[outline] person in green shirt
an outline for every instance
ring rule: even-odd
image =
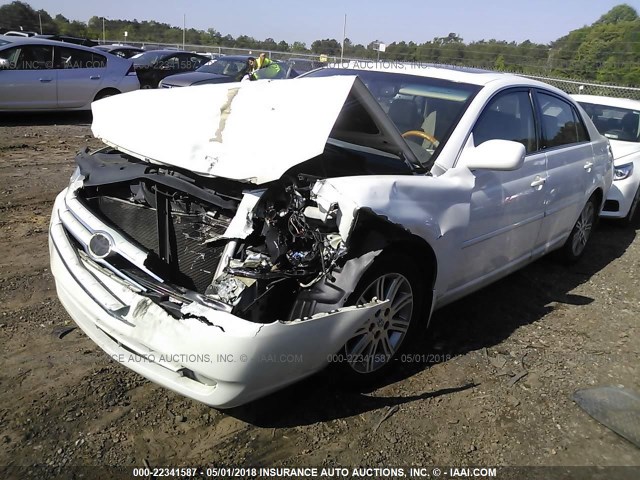
[[[252,59],[248,60],[253,64],[253,70],[251,74],[251,80],[262,79],[271,79],[276,78],[279,76],[281,69],[280,65],[268,58],[264,52],[259,55],[258,59]]]

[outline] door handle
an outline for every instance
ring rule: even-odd
[[[43,83],[48,83],[52,81],[52,78],[39,78],[39,81]]]
[[[537,187],[541,186],[546,182],[546,178],[540,177],[541,176],[536,176],[534,180],[531,184],[531,187]]]
[[[582,167],[586,170],[590,170],[593,167],[594,163],[589,161],[590,162],[585,163],[584,167]]]
[[[90,76],[90,79],[93,80],[97,80],[101,78],[100,75],[93,75],[95,76]]]

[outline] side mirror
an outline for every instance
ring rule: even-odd
[[[467,147],[462,153],[458,163],[471,169],[504,170],[504,171],[517,170],[523,165],[525,156],[525,147],[520,143],[513,141],[496,139],[489,140],[476,147]]]

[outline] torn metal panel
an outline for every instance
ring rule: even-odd
[[[430,242],[437,240],[445,235],[455,233],[458,229],[466,227],[469,217],[469,201],[475,182],[475,177],[467,168],[449,170],[439,177],[419,176],[388,176],[337,178],[319,181],[314,189],[318,202],[325,205],[336,203],[340,206],[339,230],[342,236],[347,239],[357,209],[367,206],[371,210]]]
[[[387,176],[338,178],[322,180],[317,183],[314,192],[318,202],[327,205],[335,202],[339,207],[338,222],[339,232],[347,242],[357,210],[364,207],[398,225],[426,241],[434,249],[437,258],[452,258],[456,256],[464,239],[464,233],[470,219],[470,198],[475,185],[475,177],[472,172],[465,168],[450,169],[439,177],[421,176]],[[455,262],[443,262],[438,268],[436,295],[446,289],[455,274]]]
[[[251,383],[252,388],[272,390],[275,386],[290,383],[326,365],[328,352],[337,352],[366,319],[387,307],[390,303],[374,301],[363,306],[347,307],[327,313],[319,313],[309,318],[285,322],[278,321],[262,325],[251,323],[216,310],[196,305],[186,307],[182,310],[194,317],[177,321],[148,299],[142,299],[125,319],[136,327],[134,328],[118,325],[119,334],[156,352],[169,354],[183,351],[194,358],[210,355],[222,355],[239,359],[244,354],[246,361],[224,365],[217,362],[209,363],[187,359],[181,364],[209,378],[224,381]],[[269,356],[284,356],[299,356],[299,361],[270,363]],[[146,313],[142,315],[135,315],[138,305],[143,305]],[[208,324],[197,317],[208,319]]]
[[[236,213],[223,235],[224,238],[235,239],[244,239],[253,232],[253,222],[252,220],[254,209],[256,205],[266,190],[257,190],[255,191],[248,191],[244,192],[243,197]]]

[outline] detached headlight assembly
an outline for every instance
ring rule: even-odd
[[[633,163],[630,163],[619,166],[614,167],[614,181],[623,180],[627,178],[632,175],[633,169]]]

